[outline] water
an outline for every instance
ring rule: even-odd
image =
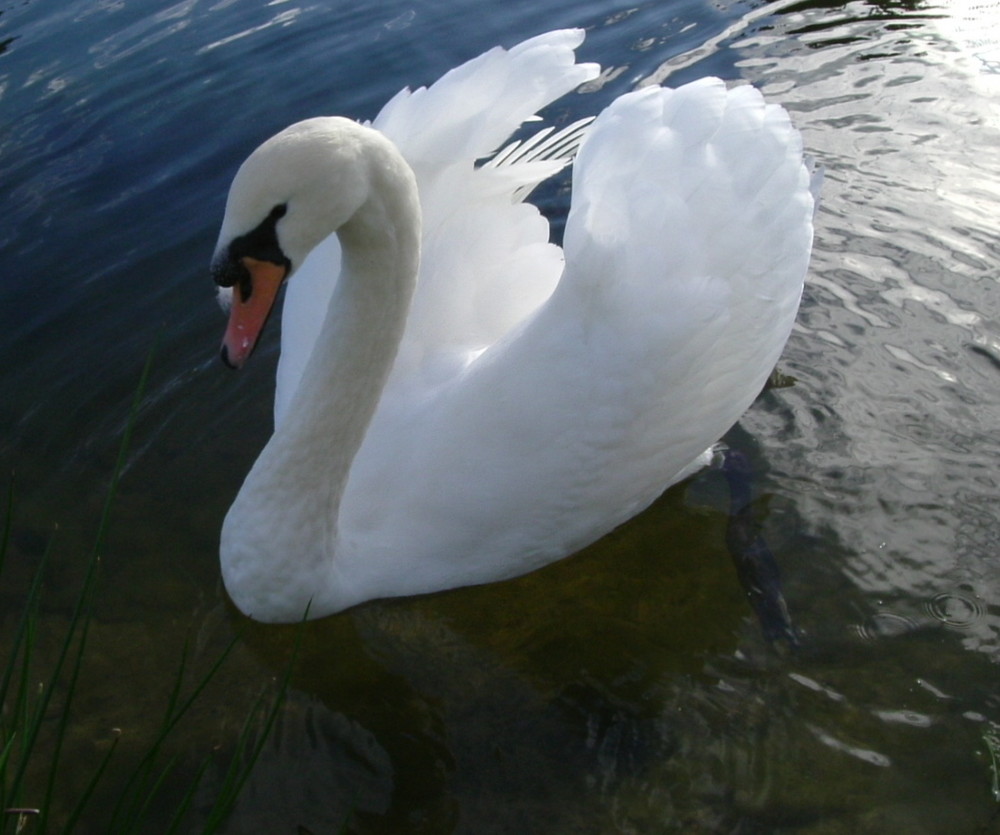
[[[806,638],[800,654],[778,654],[765,645],[737,585],[723,542],[725,503],[718,475],[706,472],[668,492],[649,512],[576,557],[518,581],[369,606],[307,627],[292,693],[231,823],[229,832],[338,831],[366,833],[1000,832],[986,736],[1000,724],[1000,523],[996,512],[1000,362],[996,220],[1000,206],[1000,8],[994,3],[713,3],[383,3],[378,5],[116,0],[46,4],[35,1],[0,8],[0,240],[6,268],[0,286],[0,466],[15,473],[17,516],[0,602],[0,628],[8,635],[33,566],[51,548],[38,654],[44,659],[69,614],[140,368],[155,341],[158,352],[113,521],[76,721],[67,740],[66,796],[119,729],[121,762],[134,762],[160,717],[184,641],[191,639],[195,667],[204,671],[236,631],[244,641],[171,743],[184,779],[214,750],[229,752],[249,704],[286,669],[291,631],[246,623],[227,603],[218,578],[217,535],[224,511],[268,433],[276,331],[241,375],[225,372],[214,357],[223,324],[206,271],[229,180],[239,162],[258,142],[293,120],[325,112],[369,119],[400,86],[422,84],[483,49],[563,25],[589,28],[581,56],[610,68],[602,83],[556,107],[559,119],[591,113],[636,84],[714,74],[751,81],[788,108],[827,173],[813,264],[797,327],[779,369],[796,383],[763,396],[729,437],[759,468],[763,530],[782,567],[789,605]],[[113,785],[96,803],[87,831],[97,831]],[[554,193],[546,207],[558,224],[566,195]],[[204,795],[222,778],[212,766]]]

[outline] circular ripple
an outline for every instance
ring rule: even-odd
[[[984,613],[982,605],[977,599],[954,593],[943,593],[936,596],[926,604],[927,610],[932,617],[944,624],[958,628],[969,628],[981,619]]]
[[[856,625],[856,630],[861,637],[868,640],[896,637],[906,634],[914,630],[918,626],[914,621],[906,617],[888,612],[880,612],[869,616],[864,623]]]

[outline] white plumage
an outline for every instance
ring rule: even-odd
[[[765,104],[757,91],[706,79],[674,90],[651,87],[620,97],[592,122],[574,163],[572,201],[562,250],[550,243],[547,223],[522,194],[567,163],[526,153],[521,160],[482,165],[527,118],[599,72],[595,65],[573,62],[583,33],[563,30],[490,52],[448,73],[431,88],[397,94],[368,128],[341,120],[313,120],[288,129],[254,153],[234,180],[215,263],[236,257],[235,244],[281,203],[289,210],[276,224],[277,241],[292,264],[284,306],[273,437],[252,470],[224,522],[221,563],[228,591],[245,614],[270,622],[322,616],[367,599],[424,592],[516,576],[572,553],[640,511],[668,487],[698,467],[706,449],[736,421],[763,386],[791,331],[809,258],[814,201],[798,135],[782,108]],[[419,268],[406,246],[409,227],[419,242]],[[299,240],[325,240],[307,254],[296,250]]]

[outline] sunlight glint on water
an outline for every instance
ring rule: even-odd
[[[0,589],[0,630],[11,630],[24,582],[51,541],[53,565],[42,608],[45,635],[63,623],[92,533],[131,391],[157,331],[161,344],[105,556],[81,721],[70,732],[71,773],[120,727],[125,767],[148,734],[185,636],[192,636],[199,664],[209,664],[236,630],[246,640],[221,682],[172,744],[188,774],[212,748],[232,745],[244,707],[285,668],[292,632],[245,623],[227,604],[218,579],[217,538],[222,515],[268,433],[276,332],[246,372],[229,375],[214,360],[222,325],[206,268],[235,166],[263,139],[294,120],[332,111],[369,119],[400,86],[426,84],[448,68],[492,46],[569,24],[589,27],[582,57],[611,69],[596,83],[552,109],[560,123],[586,115],[637,84],[715,74],[756,84],[788,109],[827,172],[814,263],[797,327],[779,368],[795,385],[766,392],[727,440],[750,454],[759,472],[763,531],[783,568],[786,596],[805,638],[802,652],[785,656],[767,647],[739,590],[723,540],[725,493],[710,471],[671,491],[643,516],[571,560],[514,582],[368,606],[308,627],[293,693],[229,832],[336,831],[349,816],[349,832],[891,832],[942,833],[989,831],[998,821],[986,735],[1000,723],[1000,527],[996,511],[1000,356],[997,293],[1000,172],[995,3],[650,3],[639,6],[550,2],[342,5],[254,4],[238,0],[122,3],[20,4],[0,13],[0,175],[6,274],[0,286],[2,466],[17,473],[17,514],[7,585]],[[564,182],[539,196],[558,226],[568,201]]]

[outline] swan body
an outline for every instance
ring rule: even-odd
[[[241,612],[272,623],[324,616],[369,599],[420,593],[514,577],[577,551],[649,505],[661,492],[705,463],[705,451],[738,419],[764,385],[792,329],[809,259],[814,199],[799,137],[784,111],[747,86],[730,89],[710,78],[672,90],[653,86],[624,95],[558,146],[540,143],[482,165],[536,111],[598,74],[599,68],[573,59],[583,33],[561,30],[484,54],[425,89],[397,94],[368,127],[340,118],[315,118],[289,127],[254,151],[233,179],[212,271],[232,305],[223,358],[240,366],[252,349],[279,286],[287,279],[275,404],[275,432],[253,466],[222,525],[221,556],[224,585]],[[581,134],[563,250],[550,243],[547,223],[522,195],[572,158]]]

